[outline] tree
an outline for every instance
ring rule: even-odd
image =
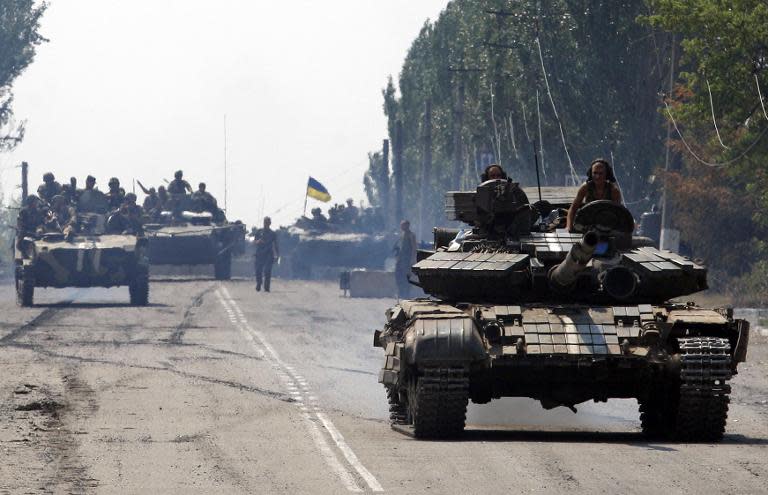
[[[384,108],[390,124],[400,119],[407,139],[404,162],[406,215],[414,218],[419,204],[430,214],[425,220],[430,226],[445,223],[441,209],[444,191],[457,187],[474,187],[482,167],[491,161],[500,162],[523,186],[536,184],[532,152],[534,138],[543,150],[543,183],[564,186],[565,177],[583,176],[591,160],[599,155],[613,160],[624,194],[636,209],[649,204],[639,202],[649,195],[649,185],[644,179],[663,159],[663,118],[658,112],[658,95],[668,79],[669,63],[662,54],[672,38],[651,25],[636,22],[638,16],[650,14],[645,0],[555,0],[548,2],[529,0],[453,0],[434,22],[424,25],[404,60],[396,88],[391,79],[384,92]],[[431,103],[432,170],[429,177],[421,177],[424,111],[427,100]],[[427,195],[422,194],[422,181],[428,181]]]
[[[684,160],[684,175],[668,180],[675,213],[672,224],[680,229],[682,238],[692,244],[695,253],[703,253],[716,276],[715,287],[737,294],[736,303],[752,304],[768,302],[768,264],[762,261],[768,252],[764,239],[768,233],[768,113],[764,110],[768,102],[760,100],[768,86],[768,5],[764,0],[650,0],[652,14],[644,20],[649,24],[680,35],[683,52],[680,79],[674,94],[668,96],[664,114],[677,127],[676,136],[670,144]]]
[[[23,139],[24,131],[24,123],[14,124],[12,107],[13,101],[12,85],[15,80],[33,61],[36,51],[36,47],[47,40],[39,34],[40,20],[47,7],[45,2],[35,5],[35,0],[0,0],[0,152],[11,149]]]

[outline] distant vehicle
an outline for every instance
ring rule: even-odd
[[[70,287],[109,287],[128,286],[131,305],[146,306],[149,300],[149,274],[146,253],[147,242],[145,238],[134,235],[104,234],[105,214],[108,206],[104,194],[92,190],[83,204],[89,203],[94,208],[85,208],[88,212],[78,214],[79,233],[68,239],[61,233],[51,233],[28,237],[18,240],[15,251],[15,279],[18,305],[26,307],[33,305],[35,287],[65,288]]]
[[[342,270],[357,269],[382,270],[385,266],[385,260],[392,255],[392,249],[397,239],[396,235],[383,232],[383,228],[377,223],[372,209],[364,209],[357,224],[334,223],[329,221],[318,221],[302,216],[292,226],[277,230],[282,262],[288,269],[281,268],[281,274],[300,279],[323,278],[325,274],[330,278],[336,278]]]
[[[405,300],[388,310],[385,328],[374,335],[374,345],[383,348],[386,360],[378,378],[387,391],[393,427],[422,439],[455,436],[463,431],[468,400],[481,404],[502,397],[529,397],[540,401],[545,409],[564,406],[575,410],[575,405],[588,400],[605,401],[610,398],[636,398],[639,404],[643,432],[650,437],[672,438],[684,441],[719,441],[725,431],[732,377],[746,357],[750,327],[745,320],[735,319],[730,308],[709,309],[670,300],[706,289],[706,269],[688,258],[647,246],[647,239],[633,237],[634,219],[627,209],[610,201],[595,201],[579,209],[573,232],[551,227],[540,219],[549,213],[521,203],[512,183],[496,180],[483,183],[475,191],[447,193],[450,217],[472,227],[446,235],[445,229],[437,232],[434,252],[422,255],[413,270],[422,289],[434,298]]]
[[[144,225],[146,236],[148,240],[148,252],[150,263],[154,265],[198,265],[213,264],[216,280],[227,280],[231,278],[231,269],[232,255],[243,250],[245,235],[245,226],[239,222],[229,223],[222,214],[215,215],[208,211],[203,211],[190,196],[184,196],[175,207],[175,211],[163,211],[155,221]]]

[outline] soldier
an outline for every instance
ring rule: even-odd
[[[165,208],[169,199],[169,195],[165,187],[166,186],[160,185],[157,190],[157,193],[159,201],[159,206],[161,210]]]
[[[146,213],[150,214],[154,211],[159,209],[161,204],[160,199],[154,187],[150,187],[147,192],[147,196],[144,198],[142,206]]]
[[[19,211],[17,222],[17,246],[20,246],[21,241],[24,237],[36,235],[38,228],[44,223],[45,216],[40,199],[35,195],[29,195],[26,199],[24,206]]]
[[[131,234],[139,236],[143,235],[143,228],[134,208],[128,203],[123,203],[117,211],[111,214],[107,222],[106,228],[107,234]]]
[[[496,164],[490,164],[484,171],[481,175],[481,183],[490,180],[504,180],[508,178],[507,174],[500,165]]]
[[[610,200],[617,204],[622,204],[621,192],[618,186],[610,163],[606,159],[600,158],[593,160],[587,173],[587,180],[579,189],[575,198],[568,211],[566,228],[570,231],[573,226],[573,222],[577,211],[585,204],[598,200]]]
[[[263,228],[256,231],[254,237],[254,241],[256,246],[255,261],[256,290],[260,291],[263,283],[265,292],[270,292],[270,286],[272,266],[275,261],[279,258],[279,252],[276,232],[270,229],[271,221],[270,217],[265,217],[263,221]]]
[[[218,209],[217,202],[213,195],[206,191],[206,183],[201,182],[197,191],[192,194],[192,197],[202,210],[211,212],[212,213],[216,213]]]
[[[57,195],[52,198],[51,203],[51,208],[47,215],[44,224],[44,228],[46,232],[60,232],[64,234],[67,239],[71,239],[75,232],[76,228],[77,216],[75,208],[71,206],[66,197],[62,195]]]
[[[109,202],[110,208],[115,209],[119,208],[123,202],[126,194],[123,188],[120,187],[120,182],[118,178],[112,176],[108,183],[109,190],[106,195],[107,195]]]
[[[395,276],[398,290],[398,297],[402,299],[407,298],[410,292],[410,284],[408,280],[408,275],[416,259],[416,253],[417,247],[415,235],[410,230],[410,222],[407,220],[403,220],[400,225],[402,233],[399,241],[394,250],[396,258]]]
[[[43,184],[40,185],[37,190],[39,198],[48,203],[51,201],[54,196],[61,194],[62,188],[60,184],[56,181],[53,173],[48,172],[43,175]]]
[[[188,192],[192,193],[192,189],[187,181],[183,179],[183,170],[177,170],[174,175],[174,180],[170,182],[167,188],[167,192],[172,195],[184,195]]]
[[[86,186],[85,190],[91,191],[92,190],[96,189],[95,185],[96,183],[96,179],[94,176],[88,175],[86,179]]]
[[[353,199],[350,198],[346,200],[347,205],[344,211],[345,220],[348,225],[354,225],[357,221],[359,214],[359,210],[353,203]]]

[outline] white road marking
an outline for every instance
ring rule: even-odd
[[[329,466],[336,474],[350,492],[362,492],[352,473],[342,463],[329,445],[318,424],[322,424],[333,442],[352,468],[373,492],[383,492],[383,488],[375,477],[364,466],[346,442],[340,432],[317,404],[317,397],[311,394],[308,382],[296,372],[294,367],[283,362],[275,350],[261,332],[257,331],[249,324],[242,311],[224,286],[220,286],[216,294],[228,314],[234,311],[238,316],[233,323],[247,339],[262,352],[275,371],[305,419],[312,437],[321,454]],[[305,398],[312,402],[312,409],[306,408]],[[301,390],[297,390],[295,383],[301,384]]]

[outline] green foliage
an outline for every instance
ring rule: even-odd
[[[443,191],[458,187],[472,187],[477,181],[481,167],[490,160],[500,162],[523,186],[536,184],[532,141],[538,138],[538,115],[541,114],[541,138],[544,150],[542,176],[544,184],[563,185],[572,172],[562,141],[560,123],[576,174],[583,175],[590,161],[597,156],[613,157],[620,182],[628,201],[637,201],[649,195],[645,178],[660,163],[663,156],[663,120],[657,111],[658,96],[669,74],[665,55],[669,36],[656,32],[652,26],[636,22],[636,17],[649,14],[644,0],[555,0],[547,3],[531,0],[452,0],[434,23],[427,23],[411,46],[403,65],[396,91],[392,80],[384,91],[384,108],[392,131],[395,119],[402,121],[405,135],[404,165],[406,214],[414,218],[420,204],[428,214],[419,230],[422,234],[433,226],[445,223],[441,211]],[[420,177],[425,101],[432,101],[432,138],[433,168],[429,177]],[[428,181],[427,195],[422,195],[421,182]],[[549,99],[548,82],[557,117]]]
[[[768,303],[768,265],[763,260],[768,252],[765,241],[768,230],[768,116],[764,112],[758,94],[758,86],[764,93],[768,87],[768,4],[763,0],[650,0],[653,14],[645,19],[648,24],[676,33],[680,36],[683,51],[680,80],[674,95],[670,95],[669,102],[683,138],[677,137],[671,144],[682,156],[685,167],[686,186],[674,188],[674,223],[698,253],[703,253],[718,277],[715,286],[736,294],[738,303]],[[715,235],[700,234],[707,229],[714,229]],[[718,163],[723,166],[705,166],[701,162]]]
[[[14,81],[34,59],[36,47],[47,40],[38,33],[40,20],[47,7],[47,3],[37,3],[33,0],[0,0],[0,151],[11,149],[23,138],[24,125],[13,126],[13,113],[12,109],[13,95],[11,88]]]

